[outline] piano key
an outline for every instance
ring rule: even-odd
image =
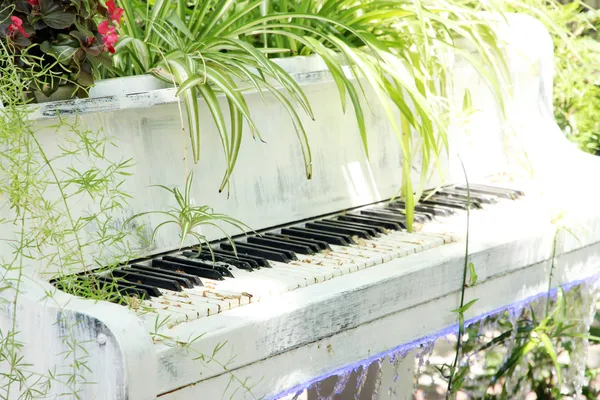
[[[228,280],[225,284],[220,284],[216,288],[226,287],[230,288],[234,287],[250,293],[254,290],[254,284],[268,279],[274,286],[270,285],[269,290],[276,289],[275,293],[280,293],[289,290],[293,290],[300,287],[305,287],[308,283],[304,278],[300,279],[296,276],[282,274],[281,270],[274,271],[273,265],[271,268],[262,270],[260,272],[260,277],[255,274],[251,274],[246,272],[237,279]]]
[[[335,219],[325,219],[320,221],[341,226],[346,226],[350,228],[354,228],[363,230],[367,232],[370,236],[375,237],[382,233],[384,233],[385,229],[378,227],[347,221],[342,221]]]
[[[479,186],[475,186],[471,183],[468,190],[466,186],[460,185],[454,186],[455,189],[460,190],[466,192],[478,193],[497,196],[497,197],[502,198],[514,200],[520,196],[518,194],[511,191],[496,190],[496,188],[486,188]]]
[[[378,209],[391,214],[397,216],[406,220],[406,214],[405,210],[401,208],[380,207],[376,209]],[[423,213],[415,211],[414,214],[414,222],[422,224],[433,218],[430,215]]]
[[[343,215],[336,217],[340,220],[345,221],[356,222],[374,226],[377,226],[392,230],[399,230],[407,227],[400,223],[386,220],[375,217],[369,216],[363,216],[351,213]]]
[[[198,289],[188,290],[182,293],[165,291],[162,298],[164,300],[170,301],[172,306],[193,310],[197,310],[202,307],[206,310],[205,313],[211,315],[235,308],[240,304],[237,296],[228,296],[220,295],[216,292],[210,291],[204,288],[196,288]],[[192,315],[193,319],[198,316]]]
[[[436,193],[439,195],[446,196],[451,198],[455,198],[454,197],[462,199],[466,201],[467,197],[467,193],[462,191],[450,188],[444,188]],[[496,197],[479,193],[470,193],[470,197],[482,203],[489,204],[493,204],[497,203]]]
[[[317,283],[324,278],[320,276],[315,277],[315,274],[311,271],[300,268],[296,266],[291,265],[277,262],[274,262],[272,267],[273,269],[269,271],[271,275],[270,276],[276,279],[280,279],[294,282],[298,284],[302,287],[308,286],[312,284]]]
[[[349,273],[363,269],[371,265],[368,259],[360,258],[360,259],[350,254],[339,253],[337,254],[326,254],[319,258],[317,257],[307,256],[299,257],[300,261],[307,263],[320,265],[321,264],[338,268],[344,273]]]
[[[321,272],[325,273],[329,276],[333,277],[341,275],[345,273],[345,270],[335,263],[329,263],[323,262],[326,260],[321,260],[317,262],[295,261],[291,262],[290,265],[295,265],[301,268],[317,272],[317,273]]]
[[[442,245],[446,241],[442,238],[438,237],[434,237],[416,233],[403,232],[403,234],[395,237],[394,240],[402,241],[403,242],[417,244],[424,247],[422,249],[428,249]]]
[[[437,193],[428,197],[428,200],[436,201],[441,202],[452,202],[458,204],[462,204],[466,206],[468,202],[467,196],[461,197],[456,196],[452,197],[443,195]],[[471,196],[469,204],[474,208],[481,209],[483,207],[481,202],[472,197]]]
[[[220,254],[229,258],[238,259],[247,262],[251,263],[252,268],[259,268],[263,267],[270,268],[269,261],[265,258],[260,256],[256,256],[251,254],[241,254],[221,249],[213,249],[214,253]]]
[[[389,249],[394,255],[394,257],[401,257],[417,252],[418,249],[422,249],[422,246],[397,241],[393,242],[369,241],[366,240],[362,243],[360,243],[361,246],[370,249],[378,249],[382,248]]]
[[[369,242],[379,242],[379,238],[373,240],[365,239],[360,238],[357,242],[358,243],[348,247],[345,247],[343,251],[347,254],[351,254],[367,258],[377,257],[386,260],[390,260],[395,251],[384,248],[374,248],[364,245]]]
[[[122,269],[121,271],[128,271],[140,273],[160,278],[173,280],[177,282],[181,288],[193,288],[194,284],[188,279],[182,276],[177,276],[160,272],[151,271],[141,268],[139,268],[134,265]]]
[[[303,276],[308,280],[308,284],[313,284],[326,281],[337,275],[341,275],[341,271],[334,272],[334,269],[326,266],[320,266],[312,265],[309,263],[303,263],[299,261],[294,261],[294,263],[287,264],[277,263],[272,267],[276,270],[280,270],[284,273],[289,274],[294,274],[297,276]]]
[[[201,281],[197,276],[189,274],[178,272],[167,270],[155,268],[148,265],[134,264],[131,268],[153,272],[153,271],[158,273],[170,275],[172,276],[185,278],[189,280],[194,285],[201,286],[203,285]]]
[[[273,247],[291,251],[302,254],[312,254],[315,252],[308,246],[290,242],[285,240],[272,237],[263,237],[251,236],[247,238],[248,243],[252,243],[261,244]]]
[[[372,237],[366,231],[358,229],[342,227],[328,224],[324,222],[318,221],[313,222],[309,222],[305,223],[306,228],[325,232],[326,233],[338,233],[351,236],[356,236],[368,239]]]
[[[96,279],[109,285],[119,285],[128,287],[132,287],[143,290],[147,293],[149,297],[160,297],[162,294],[160,290],[156,287],[151,285],[147,285],[142,283],[132,282],[127,282],[121,279],[101,276],[97,276]]]
[[[170,270],[178,272],[179,271],[190,274],[195,275],[201,278],[206,278],[218,280],[222,280],[224,279],[221,274],[217,271],[210,269],[197,267],[175,262],[158,259],[152,259],[152,266],[159,269],[163,269]]]
[[[349,245],[351,239],[345,235],[341,235],[330,233],[323,233],[323,232],[305,228],[292,227],[290,228],[285,228],[281,229],[281,234],[288,235],[294,237],[303,237],[309,239],[321,240],[326,242],[331,245],[331,244],[342,245]]]
[[[359,211],[360,214],[366,216],[371,217],[375,217],[379,219],[388,220],[393,222],[400,223],[406,227],[406,219],[404,215],[400,215],[397,213],[390,212],[392,211],[388,209],[378,208],[370,208],[368,209],[364,209]]]
[[[118,269],[116,269],[111,272],[112,277],[121,278],[125,281],[131,283],[139,283],[154,286],[159,288],[171,290],[176,291],[181,291],[182,289],[180,285],[176,280],[172,279],[167,279],[153,276],[149,274],[141,273]]]
[[[418,211],[430,213],[436,216],[444,217],[449,216],[455,214],[455,210],[451,208],[438,205],[428,205],[420,203],[415,205],[415,210]],[[405,209],[406,207],[405,203],[401,201],[396,201],[388,203],[388,208],[398,208]]]
[[[229,270],[226,266],[218,265],[214,265],[212,261],[205,262],[198,260],[193,260],[188,258],[182,257],[169,256],[165,256],[161,258],[166,261],[171,261],[192,266],[203,268],[212,269],[220,273],[224,277],[233,277],[232,273]]]
[[[441,201],[436,199],[431,199],[431,198],[426,200],[422,200],[423,205],[424,204],[441,205],[461,210],[465,210],[467,209],[467,205],[462,203],[463,202],[459,202],[448,200]],[[477,208],[472,205],[471,208]]]
[[[174,298],[168,294],[165,293],[163,297],[149,301],[145,301],[143,305],[154,308],[160,317],[164,317],[168,314],[178,323],[195,320],[208,315],[217,314],[219,309],[219,305],[215,305],[198,302],[195,304],[189,304],[180,299]],[[208,311],[212,308],[213,312]]]
[[[288,252],[270,247],[247,244],[236,242],[235,245],[235,250],[237,253],[253,255],[263,257],[270,260],[284,262],[289,262],[291,258]],[[229,243],[220,243],[221,249],[229,251],[234,251],[234,247]]]
[[[286,235],[271,233],[268,232],[264,234],[269,237],[273,237],[278,238],[295,243],[302,244],[310,247],[314,252],[318,252],[318,251],[330,249],[328,243],[324,241],[318,240],[299,237],[294,237]]]
[[[200,260],[209,261],[224,262],[242,269],[246,269],[251,270],[254,268],[259,268],[259,264],[255,261],[250,259],[243,260],[232,256],[231,257],[223,254],[219,254],[213,250],[213,253],[206,249],[202,249],[200,253],[196,252],[186,251],[182,253],[182,256],[193,260],[196,259]]]
[[[415,216],[419,216],[419,219],[424,219],[424,223],[425,222],[433,221],[437,216],[431,209],[427,209],[423,207],[419,207],[418,211],[415,207]],[[404,205],[395,204],[393,203],[389,203],[384,207],[393,211],[399,211],[401,215],[406,216],[405,207]]]

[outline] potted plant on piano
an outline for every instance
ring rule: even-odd
[[[116,29],[120,22],[122,11],[110,0],[105,5],[97,0],[19,0],[13,1],[3,0],[0,4],[0,37],[9,53],[22,68],[21,78],[29,83],[28,87],[38,102],[68,99],[76,96],[87,96],[87,89],[92,86],[99,75],[99,68],[112,66],[111,55],[118,40]]]

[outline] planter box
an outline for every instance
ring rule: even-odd
[[[136,76],[106,79],[97,81],[94,86],[90,89],[89,94],[90,98],[97,98],[115,96],[122,96],[132,94],[143,93],[173,87],[173,85],[163,81],[151,75],[141,75]]]

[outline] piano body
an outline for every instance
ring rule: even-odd
[[[463,160],[472,188],[468,257],[478,270],[479,282],[466,290],[467,299],[479,299],[466,313],[469,320],[545,293],[552,264],[552,286],[581,282],[600,274],[600,212],[594,203],[597,196],[587,175],[600,169],[600,161],[579,151],[564,138],[552,116],[553,51],[551,38],[538,20],[512,14],[502,32],[514,86],[505,122],[494,96],[468,62],[457,58],[454,73],[456,102],[462,102],[464,90],[469,88],[476,111],[467,123],[452,127],[451,151],[444,167],[444,181],[435,173],[427,184],[429,190],[443,183],[442,192],[417,209],[421,230],[411,234],[403,231],[398,202],[388,203],[401,186],[401,149],[381,110],[374,105],[367,118],[371,159],[367,162],[353,116],[342,114],[334,82],[317,58],[300,59],[285,67],[292,70],[308,95],[317,117],[306,125],[313,154],[313,179],[306,181],[300,149],[285,113],[267,98],[263,104],[257,95],[248,95],[266,143],[245,137],[229,194],[216,192],[225,167],[216,132],[204,129],[201,161],[189,167],[196,173],[193,196],[196,204],[208,204],[266,234],[238,238],[241,260],[233,260],[225,242],[216,243],[221,268],[177,250],[180,239],[176,230],[161,230],[146,259],[135,262],[134,281],[158,282],[159,292],[141,303],[154,307],[150,313],[107,302],[95,302],[56,290],[34,260],[24,268],[15,320],[11,305],[16,288],[2,291],[3,303],[0,327],[6,333],[15,321],[23,359],[38,376],[67,373],[73,368],[65,335],[74,338],[90,369],[82,373],[88,383],[78,382],[81,399],[168,399],[273,398],[357,363],[369,363],[421,338],[454,326],[464,267],[466,222],[465,181],[457,155]],[[141,211],[168,209],[173,199],[149,185],[183,186],[185,178],[184,152],[188,134],[182,134],[174,89],[153,92],[42,105],[34,115],[41,127],[51,125],[57,108],[64,115],[77,110],[87,125],[102,128],[116,138],[115,159],[133,157],[136,164],[126,190],[133,196],[123,220]],[[55,134],[49,129],[39,137],[48,149],[57,146]],[[48,389],[50,398],[68,391],[69,384],[56,382]],[[180,288],[165,289],[157,268],[180,284]],[[217,229],[201,232],[215,242],[223,238]],[[559,221],[577,236],[556,227],[556,212],[565,216]],[[160,221],[151,216],[142,218],[152,229]],[[532,165],[528,171],[520,163],[524,158]],[[52,299],[44,299],[46,291],[56,291]],[[82,202],[80,213],[92,207]],[[21,387],[11,391],[16,399]],[[251,386],[251,393],[239,386]]]

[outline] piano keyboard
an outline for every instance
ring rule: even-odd
[[[507,201],[516,200],[525,194],[521,191],[487,185],[473,184],[470,188],[470,203],[465,186],[456,185],[445,187],[435,193],[425,193],[426,198],[415,207],[416,232],[407,232],[403,201],[384,202],[234,240],[234,244],[225,240],[209,247],[179,251],[149,259],[133,262],[109,272],[93,272],[67,277],[76,280],[86,280],[117,291],[127,299],[127,305],[137,312],[143,320],[149,332],[155,332],[158,323],[162,328],[170,328],[181,323],[209,316],[275,295],[332,279],[336,277],[458,240],[447,222],[455,218],[463,219],[469,203],[472,210],[486,209]],[[52,283],[62,290],[69,291],[68,279],[63,278]]]

